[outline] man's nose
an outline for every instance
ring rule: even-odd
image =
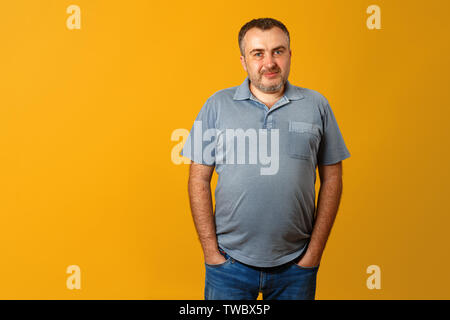
[[[276,65],[274,57],[271,55],[266,55],[264,62],[264,64],[265,68],[269,70],[273,69]]]

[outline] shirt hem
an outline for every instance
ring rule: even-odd
[[[302,248],[281,258],[272,261],[260,260],[248,257],[235,252],[235,251],[225,247],[219,244],[219,247],[223,249],[229,256],[238,261],[244,264],[255,267],[276,267],[284,264],[293,260],[299,256],[307,248],[308,240]]]
[[[335,164],[348,158],[351,156],[350,153],[345,153],[333,160],[318,162],[318,165],[330,165]]]

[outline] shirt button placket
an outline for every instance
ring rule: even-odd
[[[273,119],[272,115],[270,115],[265,119],[267,119],[266,122],[266,127],[268,130],[272,129],[273,125],[273,123],[272,119]]]

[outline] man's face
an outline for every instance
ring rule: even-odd
[[[290,69],[291,53],[287,36],[279,27],[274,27],[269,30],[262,30],[257,28],[253,28],[247,31],[243,40],[243,47],[245,55],[240,57],[244,69],[248,74],[250,80],[253,86],[266,93],[276,92],[281,89],[288,79]]]

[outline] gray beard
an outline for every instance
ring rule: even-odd
[[[253,85],[257,88],[263,92],[268,93],[275,92],[281,89],[286,82],[286,80],[282,79],[282,80],[280,83],[280,84],[273,86],[264,86],[258,81],[252,81]]]
[[[267,93],[274,92],[276,92],[282,88],[284,84],[283,82],[280,82],[280,84],[275,86],[270,86],[268,87],[260,85],[262,84],[257,83],[255,86],[260,90]]]

